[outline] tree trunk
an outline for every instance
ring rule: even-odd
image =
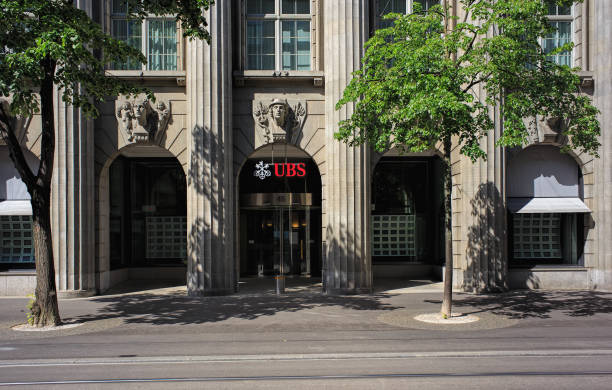
[[[452,183],[451,160],[451,140],[449,136],[444,142],[444,182],[445,210],[445,261],[444,284],[443,300],[442,304],[441,313],[444,318],[451,318],[452,312],[453,261],[452,244],[452,210],[451,206],[452,202]]]
[[[29,190],[31,197],[33,216],[33,237],[37,279],[36,283],[35,298],[31,311],[34,326],[59,325],[61,322],[58,306],[56,288],[50,217],[50,206],[51,184],[55,146],[54,107],[53,102],[55,65],[55,61],[48,57],[42,60],[42,65],[45,70],[45,77],[41,84],[40,95],[42,131],[41,138],[41,156],[39,168],[34,185]]]
[[[50,325],[57,325],[61,324],[61,319],[59,313],[55,281],[55,275],[52,244],[50,216],[50,185],[45,189],[35,191],[31,194],[33,211],[33,239],[36,268],[36,278],[35,301],[32,306],[31,311],[33,325],[38,327]]]

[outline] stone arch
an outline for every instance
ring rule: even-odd
[[[110,270],[110,233],[109,178],[110,168],[113,162],[121,155],[127,153],[131,155],[138,155],[144,157],[172,157],[177,159],[181,164],[186,178],[187,176],[187,164],[180,161],[179,156],[169,150],[157,145],[146,143],[134,143],[125,146],[117,150],[109,156],[99,170],[97,177],[96,206],[97,204],[97,229],[96,240],[97,244],[96,257],[96,268],[98,279],[96,282],[96,287],[99,292],[104,291],[111,287]]]
[[[323,198],[324,194],[323,188],[324,186],[323,173],[322,175],[319,161],[305,150],[289,143],[270,143],[261,146],[254,150],[248,155],[243,157],[235,175],[236,179],[234,184],[235,202],[236,211],[234,223],[236,232],[235,237],[236,269],[240,271],[241,257],[241,204],[240,200],[241,196],[241,192],[240,183],[242,175],[249,174],[244,170],[248,161],[254,158],[270,159],[272,155],[281,160],[286,157],[289,159],[306,159],[310,160],[314,163],[312,167],[316,169],[316,174],[318,178],[317,182],[321,191],[320,197],[321,203],[320,211],[322,220],[324,219],[325,211]],[[321,238],[324,243],[325,240],[325,225],[321,222]],[[319,255],[322,261],[322,253],[323,243],[320,243],[321,247],[321,252]]]
[[[509,236],[508,256],[511,261],[522,266],[536,264],[585,265],[589,260],[585,250],[592,225],[590,198],[592,197],[589,183],[584,176],[593,174],[586,169],[584,157],[572,152],[562,153],[560,149],[562,145],[551,142],[537,142],[520,149],[511,150],[506,166],[506,204],[509,214],[508,226]],[[518,271],[514,270],[513,284],[523,286],[533,282],[532,286],[538,287],[537,277],[530,275],[528,279],[517,279]],[[524,233],[535,230],[538,235],[535,240]],[[540,226],[555,227],[549,231]]]
[[[374,281],[383,278],[399,278],[405,281],[416,278],[421,279],[440,274],[440,267],[443,260],[443,210],[442,151],[435,149],[420,153],[403,152],[400,148],[394,147],[382,153],[372,153],[371,164],[371,222],[372,236],[369,243]],[[395,182],[397,189],[401,188],[402,197],[398,198],[392,190],[381,190],[381,186],[386,187],[390,182]],[[404,200],[404,208],[392,210],[384,206],[395,204],[400,198]],[[407,181],[404,175],[410,175],[413,179]],[[381,228],[386,225],[395,227],[392,229]],[[391,174],[384,175],[387,168]],[[415,186],[421,186],[418,191]]]

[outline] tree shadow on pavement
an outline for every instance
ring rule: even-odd
[[[94,298],[93,302],[105,304],[95,313],[75,317],[75,321],[92,321],[113,318],[122,318],[126,323],[139,324],[169,325],[174,324],[196,324],[213,323],[231,319],[240,319],[253,320],[261,317],[274,315],[281,312],[295,312],[311,309],[336,307],[340,309],[367,311],[396,310],[401,308],[380,301],[390,295],[349,296],[330,296],[310,294],[300,294],[280,296],[270,295],[247,296],[199,297],[192,297],[172,295],[130,294],[121,296]]]
[[[466,314],[490,313],[514,319],[539,318],[551,318],[554,313],[572,317],[585,317],[600,314],[607,314],[612,313],[612,293],[589,291],[516,291],[499,294],[468,296],[459,296],[455,298],[453,304],[457,309]]]

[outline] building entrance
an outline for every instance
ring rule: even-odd
[[[246,226],[246,268],[241,271],[244,276],[256,276],[260,277],[283,275],[320,276],[320,266],[315,237],[320,228],[320,223],[310,214],[314,211],[309,208],[298,208],[279,207],[268,209],[243,209]]]
[[[275,158],[271,155],[260,153],[246,162],[241,171],[239,184],[240,194],[240,276],[265,278],[298,276],[307,277],[319,277],[321,273],[321,185],[320,177],[316,164],[302,152],[296,149],[286,156]]]

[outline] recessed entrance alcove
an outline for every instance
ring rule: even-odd
[[[275,288],[275,279],[281,277],[285,282],[289,291],[311,286],[317,291],[321,273],[322,234],[321,207],[321,178],[317,165],[309,155],[294,146],[279,143],[269,145],[257,150],[248,157],[241,168],[238,185],[239,199],[239,228],[238,241],[240,258],[239,265],[240,284],[239,289],[243,291],[257,284],[259,291]]]
[[[440,158],[432,154],[403,155],[394,149],[379,159],[373,170],[372,179],[371,220],[371,246],[374,290],[383,287],[411,287],[429,283],[433,280],[441,280],[441,270],[444,260],[444,220],[442,164]]]

